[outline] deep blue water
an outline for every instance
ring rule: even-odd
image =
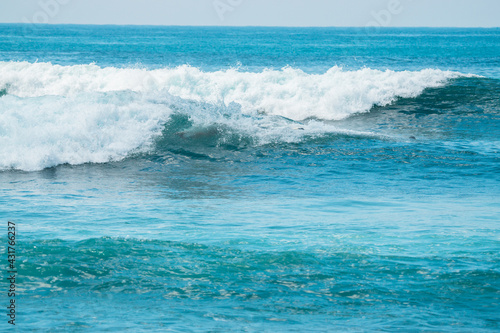
[[[0,212],[5,228],[0,248],[6,260],[7,220],[17,225],[17,330],[22,331],[106,331],[245,332],[386,331],[491,332],[500,330],[500,29],[430,29],[234,28],[0,25]],[[1,286],[3,307],[7,303],[5,278]],[[0,328],[9,328],[4,315]]]

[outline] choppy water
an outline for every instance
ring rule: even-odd
[[[224,28],[47,26],[0,25],[0,217],[18,224],[18,330],[27,331],[345,331],[498,331],[500,316],[500,186],[500,29],[386,29],[368,32],[363,29]]]

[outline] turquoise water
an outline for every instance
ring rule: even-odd
[[[1,251],[6,254],[8,220],[17,223],[17,330],[30,332],[167,331],[185,332],[268,331],[388,331],[491,332],[500,330],[500,185],[500,29],[410,29],[238,28],[50,26],[0,25],[0,213],[6,226]],[[3,295],[9,289],[4,279],[1,286]],[[4,317],[1,330],[10,327]]]

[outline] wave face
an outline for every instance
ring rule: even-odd
[[[173,114],[182,114],[190,120],[190,131],[175,133],[182,137],[202,136],[211,131],[223,129],[233,134],[249,137],[258,145],[276,141],[294,142],[306,135],[313,135],[340,130],[319,120],[340,120],[356,114],[369,112],[374,106],[385,106],[400,98],[418,97],[426,88],[442,87],[451,79],[459,77],[460,73],[429,69],[413,72],[407,71],[401,72],[366,69],[347,71],[335,66],[323,74],[308,74],[301,70],[288,67],[278,70],[265,70],[259,73],[241,72],[236,69],[207,72],[188,66],[150,70],[135,68],[101,68],[95,65],[60,66],[48,63],[0,62],[0,138],[4,144],[0,148],[0,168],[31,171],[66,163],[72,164],[97,163],[120,160],[135,152],[147,151],[161,134]]]

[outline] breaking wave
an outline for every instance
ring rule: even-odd
[[[59,66],[48,63],[0,62],[0,169],[38,170],[61,164],[101,163],[120,160],[135,152],[148,151],[155,143],[156,138],[164,134],[166,124],[177,114],[189,119],[189,127],[181,130],[175,129],[178,138],[200,136],[216,131],[250,137],[256,145],[276,141],[295,142],[306,136],[342,131],[324,120],[340,120],[355,114],[368,112],[376,105],[385,106],[400,98],[417,97],[427,88],[444,86],[450,79],[464,76],[460,73],[430,69],[413,72],[407,71],[401,72],[366,69],[351,72],[335,66],[323,74],[309,74],[297,69],[287,67],[280,70],[266,70],[260,73],[242,72],[235,69],[212,72],[204,72],[197,68],[186,66],[150,70],[139,68],[101,68],[96,65]]]

